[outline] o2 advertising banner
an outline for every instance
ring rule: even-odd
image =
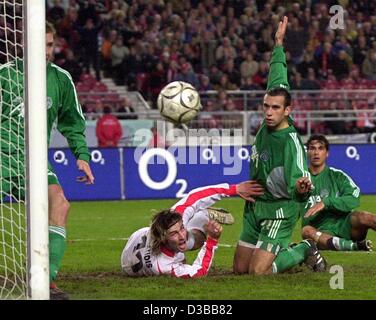
[[[192,189],[206,185],[222,183],[237,183],[246,179],[249,175],[249,147],[178,147],[165,149],[157,148],[146,149],[136,148],[128,148],[124,149],[125,194],[125,199],[179,198],[182,197]]]
[[[91,155],[91,159],[90,166],[96,181],[93,185],[87,185],[83,182],[77,182],[77,177],[84,176],[83,172],[77,169],[76,159],[68,148],[60,149],[49,149],[49,161],[58,177],[60,183],[64,191],[66,197],[70,200],[117,200],[121,199],[121,184],[120,161],[120,149],[114,148],[90,149]]]
[[[103,148],[91,149],[92,160],[90,164],[95,178],[95,185],[89,185],[76,182],[76,178],[83,175],[77,168],[75,159],[69,149],[49,149],[49,159],[69,200],[108,200],[180,198],[193,189],[201,186],[222,183],[237,183],[249,179],[249,171],[251,152],[250,146],[213,147],[207,146],[199,147],[171,147],[167,149],[131,147],[127,148]],[[355,144],[353,145],[330,145],[328,165],[342,170],[351,177],[360,188],[362,194],[376,194],[376,144]]]

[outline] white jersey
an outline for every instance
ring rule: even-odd
[[[149,235],[149,227],[145,227],[134,232],[129,239],[122,253],[121,259],[122,269],[127,275],[134,276],[143,276],[160,275],[164,274],[184,278],[199,277],[207,274],[213,260],[215,250],[217,249],[217,240],[209,238],[200,250],[196,259],[192,265],[185,264],[185,255],[181,252],[175,253],[166,248],[161,248],[161,253],[158,255],[153,255],[151,251]],[[225,197],[236,195],[236,185],[221,184],[217,185],[198,188],[193,190],[171,208],[182,215],[184,226],[191,219],[194,214],[203,210],[211,206],[217,201]]]

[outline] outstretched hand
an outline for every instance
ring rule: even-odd
[[[284,16],[283,21],[279,22],[278,28],[275,35],[275,39],[276,45],[283,45],[283,42],[287,27],[288,23],[288,17]]]
[[[220,238],[222,231],[222,227],[218,222],[214,220],[210,220],[205,226],[205,230],[207,234],[210,238],[218,240]]]
[[[317,203],[313,206],[305,213],[304,217],[307,218],[312,216],[323,210],[325,208],[325,204],[322,202],[318,202],[320,203]]]
[[[260,196],[264,194],[264,188],[258,182],[254,180],[249,180],[251,181],[247,181],[237,184],[236,186],[237,194],[244,199],[251,202],[255,202],[255,199],[252,197]]]
[[[91,171],[91,169],[89,163],[83,160],[77,160],[77,166],[79,170],[84,172],[85,176],[78,177],[77,180],[79,182],[85,182],[85,184],[94,184],[94,177]]]

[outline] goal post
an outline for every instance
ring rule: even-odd
[[[48,196],[47,173],[47,132],[46,79],[46,52],[45,19],[46,15],[45,0],[38,0],[28,1],[24,0],[25,20],[24,26],[25,32],[24,45],[25,51],[25,114],[26,126],[25,131],[26,153],[26,199],[28,234],[28,244],[27,248],[28,256],[28,296],[32,299],[49,299],[49,261],[48,238]]]
[[[49,261],[48,238],[48,197],[47,174],[47,123],[46,90],[45,14],[45,0],[2,0],[0,4],[0,195],[0,299],[49,299]]]

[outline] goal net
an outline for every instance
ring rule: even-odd
[[[33,298],[31,284],[33,279],[31,270],[32,262],[32,252],[37,250],[30,250],[30,239],[36,231],[30,232],[29,213],[30,202],[29,180],[30,163],[28,155],[33,152],[24,141],[28,141],[29,131],[34,127],[26,120],[24,106],[28,104],[29,95],[28,78],[24,76],[29,73],[27,64],[28,56],[26,47],[29,42],[26,38],[29,28],[26,24],[26,2],[35,4],[42,1],[13,0],[7,1],[1,0],[0,5],[0,196],[0,299],[20,299]],[[39,12],[33,12],[34,16],[38,16]],[[45,91],[41,90],[44,94],[44,101],[46,100]],[[49,297],[38,295],[41,299]],[[46,55],[41,50],[44,60]],[[39,74],[46,74],[39,69]],[[48,242],[43,245],[48,247]],[[43,39],[45,37],[43,28]],[[42,278],[41,285],[44,283]]]
[[[0,299],[8,299],[25,298],[27,293],[26,221],[25,196],[25,160],[23,101],[23,51],[22,47],[23,39],[23,15],[22,0],[1,1],[0,14],[0,85],[1,92],[0,99],[0,132],[1,136],[0,143],[0,183],[1,201],[0,224]]]

